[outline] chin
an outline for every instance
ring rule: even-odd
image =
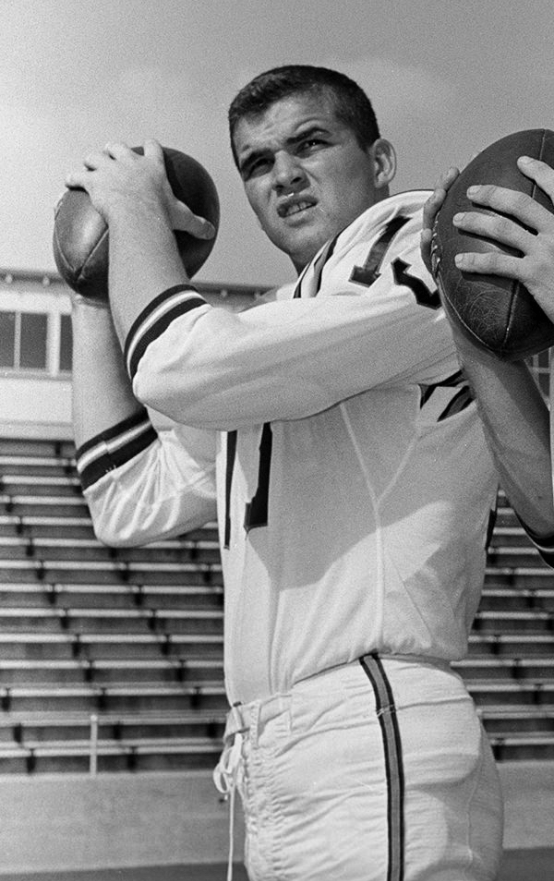
[[[281,248],[290,258],[297,270],[301,270],[313,259],[320,249],[335,233],[328,234],[321,232],[319,235],[313,234],[304,237],[293,242],[289,241],[285,244]]]

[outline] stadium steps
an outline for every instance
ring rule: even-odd
[[[73,740],[91,741],[93,723],[97,726],[98,737],[107,740],[118,740],[142,736],[152,738],[159,736],[165,738],[172,736],[184,738],[198,734],[204,737],[219,737],[223,735],[225,720],[225,712],[205,711],[197,709],[189,712],[144,713],[139,719],[136,714],[99,714],[47,712],[37,713],[21,713],[16,716],[6,713],[0,716],[0,741],[6,745],[19,745],[33,741],[62,740],[69,730]]]
[[[95,538],[81,538],[26,536],[0,536],[0,555],[5,559],[28,559],[45,561],[51,559],[74,561],[79,563],[89,560],[110,560],[136,563],[145,562],[158,563],[175,562],[180,564],[192,561],[199,565],[218,565],[220,560],[219,547],[208,542],[199,542],[186,540],[162,541],[135,548],[110,548]]]
[[[456,662],[455,669],[467,680],[477,681],[481,679],[488,680],[513,680],[517,683],[527,680],[539,680],[543,677],[549,677],[554,679],[554,657],[547,658],[539,656],[535,658],[508,658],[472,657]]]
[[[75,609],[86,607],[113,609],[153,609],[160,610],[164,608],[177,609],[194,607],[199,608],[221,608],[223,603],[223,588],[217,585],[194,584],[188,585],[97,584],[91,583],[74,584],[70,583],[16,583],[0,582],[0,610],[18,605],[20,609],[27,608],[42,608]]]
[[[221,567],[219,563],[195,563],[187,561],[159,562],[152,560],[133,561],[119,558],[97,559],[69,559],[25,557],[21,559],[0,559],[0,583],[27,582],[35,580],[39,583],[57,583],[61,582],[86,583],[97,581],[106,584],[153,584],[158,583],[180,585],[185,585],[198,583],[222,585]]]
[[[480,608],[474,622],[473,631],[478,634],[495,633],[509,634],[513,633],[524,634],[528,633],[543,634],[554,633],[554,621],[552,613],[547,610],[539,609],[522,610],[518,609],[488,611]]]
[[[26,493],[14,494],[7,493],[0,490],[0,513],[20,517],[88,517],[88,509],[83,496],[79,495],[42,495]]]
[[[157,771],[212,769],[217,762],[222,746],[214,739],[196,736],[192,738],[147,738],[127,739],[119,741],[99,740],[95,746],[94,759],[96,771],[109,771],[113,772],[132,771],[136,772]],[[62,769],[66,773],[90,773],[93,762],[90,743],[86,741],[66,739],[45,743],[32,741],[20,746],[0,747],[0,774],[59,773]]]
[[[213,767],[219,752],[226,708],[222,666],[223,586],[216,524],[212,524],[181,537],[136,549],[108,548],[95,538],[88,510],[80,491],[71,444],[49,442],[0,440],[0,773],[89,772],[92,716],[98,726],[97,771],[123,770],[146,771],[166,768]],[[498,759],[554,758],[554,572],[544,565],[502,494],[488,562],[483,597],[471,636],[469,657],[456,665],[473,695]]]
[[[89,661],[102,660],[124,660],[162,658],[185,660],[205,657],[209,658],[222,657],[223,634],[193,634],[154,632],[135,633],[131,632],[101,633],[94,631],[86,633],[24,631],[19,633],[9,632],[0,632],[0,664],[10,660],[57,660],[80,659]]]
[[[542,588],[495,587],[486,584],[480,604],[480,612],[502,611],[509,610],[515,611],[520,610],[524,611],[535,610],[549,611],[554,614],[554,576],[551,585],[547,584]]]
[[[58,496],[62,498],[66,496],[80,496],[81,490],[80,481],[76,475],[63,475],[11,474],[2,473],[0,480],[0,488],[3,494],[10,496],[18,495],[23,496],[28,495],[40,497]]]
[[[0,441],[0,773],[89,770],[90,757],[89,715],[98,715],[97,761],[99,770],[149,770],[213,766],[219,753],[227,703],[223,686],[222,655],[222,580],[216,524],[212,524],[178,538],[139,548],[108,548],[96,539],[76,473],[71,444]]]
[[[24,633],[38,629],[41,633],[65,631],[75,635],[89,632],[102,633],[138,633],[150,631],[160,633],[221,633],[223,623],[223,614],[221,610],[211,609],[165,609],[73,608],[33,608],[22,606],[0,609],[0,632],[5,633]]]
[[[56,460],[62,460],[69,459],[74,462],[75,446],[72,441],[64,440],[16,438],[0,438],[0,455],[11,458],[29,458],[38,457],[42,458],[46,457]]]
[[[114,683],[107,686],[93,685],[42,685],[0,687],[0,712],[9,713],[15,716],[21,713],[42,713],[51,711],[92,714],[97,713],[135,713],[139,719],[142,713],[156,711],[162,714],[168,711],[179,711],[185,713],[192,709],[219,710],[226,706],[224,689],[220,676],[212,681],[163,684],[155,681],[136,684],[126,682]]]
[[[544,731],[554,733],[554,706],[532,707],[523,708],[509,705],[498,704],[492,707],[481,706],[478,711],[484,726],[490,735],[500,734],[516,734],[520,732],[524,734]]]
[[[193,682],[195,686],[202,687],[204,682],[211,682],[214,676],[220,680],[222,676],[222,662],[220,658],[180,658],[175,656],[171,658],[127,659],[88,659],[82,658],[46,660],[17,660],[3,661],[0,666],[0,688],[17,688],[62,685],[77,686],[88,683],[102,687],[123,682],[133,685],[172,684]]]

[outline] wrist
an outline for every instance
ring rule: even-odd
[[[116,231],[121,229],[128,235],[130,231],[137,230],[160,231],[165,230],[172,232],[169,212],[164,202],[154,196],[151,197],[146,193],[138,197],[115,199],[107,204],[103,212],[105,220],[110,230],[110,237]]]
[[[453,334],[455,343],[460,360],[464,366],[474,364],[478,364],[489,367],[493,369],[501,367],[504,362],[497,356],[490,352],[481,345],[472,341],[468,336],[457,329],[454,329]]]
[[[70,292],[70,300],[73,318],[77,318],[82,315],[84,317],[89,316],[93,317],[105,314],[109,315],[110,310],[107,290],[104,298],[88,298],[74,292]]]

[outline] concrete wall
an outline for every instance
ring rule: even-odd
[[[3,778],[0,787],[0,875],[19,872],[174,865],[193,863],[226,863],[228,851],[228,805],[220,801],[209,772],[156,774],[105,774],[94,777],[71,775]],[[553,847],[554,843],[554,763],[518,762],[499,765],[506,802],[506,823],[505,846],[507,850]],[[243,830],[240,807],[237,802],[235,829],[235,859],[241,859]]]
[[[71,384],[69,380],[42,378],[5,377],[0,375],[0,437],[24,438],[29,437],[59,439],[68,439],[72,436],[71,415]]]
[[[0,787],[0,875],[9,873],[138,866],[226,862],[228,853],[228,805],[221,802],[210,775],[204,772],[189,773],[107,774],[91,777],[84,775],[46,775],[33,778],[3,776]],[[237,839],[237,859],[242,854],[242,833],[239,819]]]
[[[499,769],[505,801],[505,848],[510,849],[541,848],[554,847],[554,762],[529,762],[507,762],[499,765]]]

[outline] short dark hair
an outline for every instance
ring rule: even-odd
[[[369,98],[360,86],[346,75],[332,69],[307,65],[287,65],[271,69],[257,76],[241,89],[230,105],[228,115],[231,146],[236,163],[237,158],[233,140],[235,131],[239,121],[245,117],[254,116],[264,113],[273,103],[296,94],[314,93],[332,101],[337,118],[353,131],[360,146],[365,149],[373,144],[380,136],[377,120]]]

